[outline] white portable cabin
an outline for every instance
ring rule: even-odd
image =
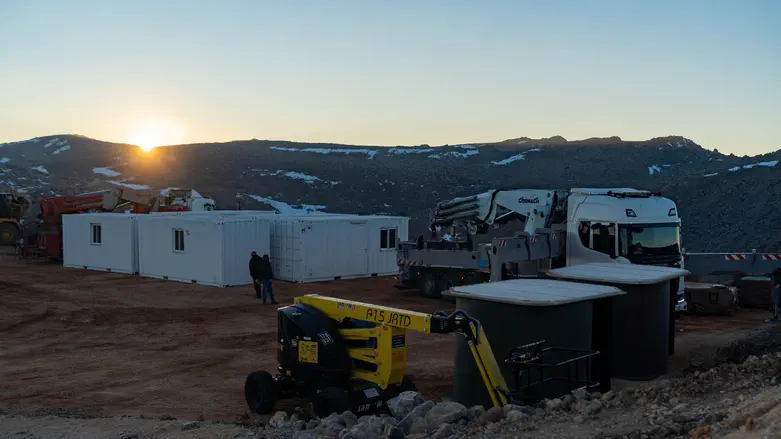
[[[269,220],[251,216],[231,217],[206,214],[204,215],[145,215],[139,218],[138,226],[139,260],[139,274],[148,277],[222,287],[252,284],[252,279],[249,273],[248,263],[252,250],[261,255],[270,253],[270,243]]]
[[[398,272],[396,248],[397,242],[407,240],[409,231],[409,217],[343,215],[334,214],[332,215],[273,215],[268,217],[271,221],[271,260],[275,278],[282,280],[296,282],[309,282],[391,275]]]
[[[139,273],[139,261],[137,247],[138,234],[137,223],[138,215],[117,213],[84,213],[63,215],[62,219],[63,227],[62,234],[63,238],[63,267],[78,268],[132,274]]]
[[[154,212],[150,212],[150,215],[157,216],[242,216],[265,215],[274,215],[277,213],[272,210],[261,211],[255,210],[213,210],[211,211],[174,211]]]

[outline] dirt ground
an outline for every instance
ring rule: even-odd
[[[248,412],[243,396],[243,380],[250,371],[276,368],[276,306],[260,304],[250,286],[223,289],[109,273],[64,268],[53,262],[18,261],[7,254],[0,262],[0,411],[16,415],[144,416],[233,421]],[[767,312],[741,311],[733,317],[684,317],[676,323],[676,353],[671,360],[671,375],[712,357],[718,348],[745,337],[767,317]],[[295,296],[314,293],[427,312],[453,309],[452,303],[420,298],[419,293],[394,290],[390,277],[311,284],[275,283],[275,294],[281,305],[290,304]],[[408,371],[427,398],[436,399],[449,394],[453,384],[454,337],[410,333]]]

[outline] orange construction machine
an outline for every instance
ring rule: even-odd
[[[155,196],[150,191],[125,188],[108,190],[69,196],[58,196],[41,199],[37,207],[40,209],[35,217],[27,220],[23,226],[23,238],[21,244],[21,254],[28,256],[34,256],[58,259],[62,257],[62,215],[97,212],[132,213],[146,214],[152,212],[172,211],[215,210],[215,200],[202,196],[193,190],[170,190],[163,195]]]
[[[17,244],[22,233],[22,218],[30,205],[30,200],[12,193],[0,193],[0,246],[11,246]]]

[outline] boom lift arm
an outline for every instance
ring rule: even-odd
[[[320,310],[335,320],[353,319],[375,323],[377,327],[341,329],[340,332],[345,339],[366,341],[377,339],[376,349],[356,348],[348,349],[350,357],[377,366],[375,371],[357,369],[352,372],[354,376],[376,384],[385,391],[388,386],[401,383],[406,369],[406,346],[394,347],[393,340],[405,336],[408,330],[429,334],[442,334],[457,333],[465,338],[493,403],[497,408],[508,404],[507,394],[508,388],[481,324],[462,310],[457,310],[450,314],[439,312],[429,314],[386,307],[316,295],[306,295],[295,299],[295,303],[312,306]]]

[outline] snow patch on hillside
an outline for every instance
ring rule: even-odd
[[[62,146],[61,146],[52,152],[52,155],[57,155],[61,153],[70,149],[71,149],[71,146],[66,144]]]
[[[41,173],[44,174],[49,174],[49,172],[44,166],[40,165],[32,168],[31,169]]]
[[[102,168],[93,168],[93,173],[105,175],[109,177],[116,177],[122,174],[109,168],[104,168],[100,167]]]
[[[760,166],[763,167],[775,167],[778,163],[778,159],[773,161],[767,161],[744,165],[742,167],[738,166],[732,167],[727,171],[735,172],[741,169],[749,169]]]
[[[326,206],[318,205],[312,205],[302,204],[294,206],[277,200],[252,194],[248,194],[249,197],[257,201],[261,202],[270,206],[279,214],[312,214],[321,213],[320,211],[326,208]]]
[[[351,154],[366,154],[370,160],[378,153],[378,150],[346,148],[306,148],[280,147],[272,146],[268,149],[291,152],[304,152],[317,153],[325,155],[332,153]]]
[[[465,149],[465,152],[452,151],[448,152],[432,154],[427,157],[437,159],[448,157],[454,157],[467,158],[467,157],[479,155],[479,150],[475,148]]]
[[[284,173],[285,177],[296,180],[301,180],[309,184],[313,184],[316,182],[325,182],[332,185],[336,185],[342,183],[338,181],[325,181],[318,177],[303,173],[294,171],[289,171]]]
[[[745,169],[750,169],[758,166],[767,167],[775,167],[778,163],[777,159],[773,161],[759,162],[757,163],[745,165],[742,167]]]
[[[341,183],[341,181],[336,181],[324,180],[319,177],[296,171],[287,171],[280,169],[273,171],[266,169],[251,169],[249,170],[259,176],[275,176],[282,175],[290,179],[303,181],[309,184],[313,184],[316,182],[323,182],[332,185],[336,185]]]
[[[662,172],[662,168],[660,166],[656,165],[650,165],[652,166],[648,166],[649,175],[653,175],[656,173]]]
[[[3,157],[1,158],[0,159],[0,164],[6,164],[11,161],[11,159],[7,157]]]
[[[150,189],[150,187],[146,185],[142,185],[126,183],[121,181],[112,181],[110,180],[107,182],[115,185],[137,190],[145,190]]]
[[[525,160],[525,155],[526,154],[522,153],[507,158],[499,161],[492,161],[492,165],[493,164],[497,166],[505,166],[516,161],[523,160]]]
[[[400,148],[390,148],[387,154],[396,155],[419,154],[423,153],[427,153],[431,152],[431,148],[421,148],[404,147]]]
[[[505,166],[516,161],[522,160],[526,160],[526,154],[530,152],[538,152],[542,151],[538,148],[533,148],[499,161],[492,161],[492,164],[498,166]]]
[[[44,146],[44,148],[48,148],[58,143],[60,139],[58,138],[52,138],[54,139],[50,139]]]

